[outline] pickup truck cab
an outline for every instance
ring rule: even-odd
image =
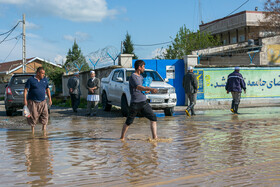
[[[103,109],[110,112],[112,105],[115,105],[121,107],[121,111],[123,116],[127,116],[131,99],[129,88],[129,79],[131,75],[136,71],[132,68],[117,68],[112,71],[108,77],[101,79],[101,89]],[[146,69],[142,75],[144,79],[149,76],[152,81],[149,87],[158,89],[158,94],[147,94],[146,96],[149,103],[154,110],[164,110],[165,116],[171,116],[174,111],[174,106],[176,106],[177,100],[176,94],[175,92],[175,88],[169,84],[154,70]]]

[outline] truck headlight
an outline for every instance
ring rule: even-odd
[[[168,91],[169,94],[174,93],[175,93],[175,88],[173,87],[171,88],[169,88]]]

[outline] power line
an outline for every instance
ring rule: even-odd
[[[243,6],[250,1],[248,0],[247,0],[237,8],[230,13],[226,16],[224,18],[230,16],[231,15]],[[208,27],[202,29],[205,30],[209,28],[209,27],[214,25],[221,21],[223,18],[221,19],[219,20],[214,23],[209,25]]]
[[[12,41],[10,40],[18,39],[18,37],[22,36],[22,33],[12,38],[10,38],[2,42]]]
[[[169,41],[167,42],[158,43],[152,44],[134,44],[134,46],[153,46],[166,44],[170,43],[173,41]]]
[[[3,61],[4,63],[6,60],[10,55],[15,48],[19,41],[21,39],[17,37],[16,40],[17,40],[15,44],[7,56]]]
[[[5,33],[0,34],[2,35],[7,34],[7,35],[0,43],[0,44],[4,42],[9,36],[16,28],[19,24],[21,21],[19,21],[12,29]]]
[[[18,22],[13,28],[8,31],[4,33],[1,33],[0,36],[4,35],[10,32],[16,27],[18,26],[18,24],[22,21],[18,21]]]

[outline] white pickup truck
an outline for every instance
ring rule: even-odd
[[[121,111],[123,116],[127,116],[129,108],[131,97],[129,89],[129,83],[128,81],[130,77],[135,71],[133,68],[117,68],[112,71],[108,77],[101,79],[101,85],[102,101],[103,109],[110,112],[112,105],[115,105],[121,107]],[[174,105],[176,107],[177,99],[174,87],[167,83],[167,81],[162,78],[156,71],[152,70],[146,69],[142,76],[145,77],[151,77],[152,83],[151,81],[150,87],[158,89],[158,94],[147,94],[147,100],[153,109],[158,110],[164,110],[165,116],[172,116],[174,111]]]

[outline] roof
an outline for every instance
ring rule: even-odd
[[[227,19],[233,17],[243,14],[250,13],[263,14],[266,12],[262,11],[244,11],[228,16],[218,19],[215,20],[210,22],[199,25],[200,27],[213,24],[214,23],[219,22],[219,21]]]
[[[7,74],[12,73],[12,72],[21,68],[22,68],[22,59],[20,60],[12,61],[8,62],[0,63],[0,74]],[[52,65],[57,67],[62,68],[61,66],[51,62],[45,60],[38,57],[34,57],[26,59],[26,64],[28,64],[36,60],[38,60]]]

